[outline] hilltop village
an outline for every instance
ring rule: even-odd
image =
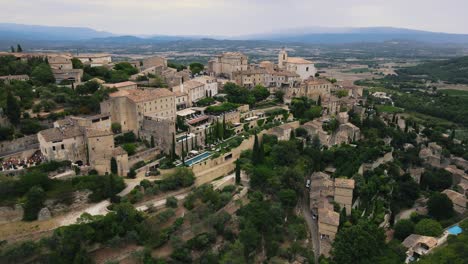
[[[1,257],[8,263],[91,263],[353,263],[353,257],[388,263],[413,262],[443,245],[467,225],[466,218],[468,168],[466,141],[456,139],[452,130],[438,131],[394,106],[392,94],[349,84],[348,80],[337,80],[317,70],[313,61],[288,55],[288,48],[278,50],[278,60],[249,63],[249,56],[239,52],[225,52],[214,57],[207,64],[193,63],[187,67],[158,56],[149,56],[127,61],[114,61],[111,54],[44,53],[16,51],[0,53],[0,157],[1,188],[0,223]],[[357,250],[356,240],[363,244]]]

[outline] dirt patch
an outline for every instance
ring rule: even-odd
[[[43,237],[48,236],[52,233],[55,228],[59,227],[58,222],[54,219],[50,219],[44,221],[22,222],[24,221],[1,224],[0,227],[0,236],[1,240],[6,240],[11,243],[27,239],[28,240],[37,240]]]
[[[127,244],[123,245],[111,248],[112,247],[104,247],[97,250],[92,253],[91,254],[91,258],[92,257],[96,264],[101,264],[105,263],[109,261],[116,261],[120,262],[121,260],[129,258],[129,257],[133,252],[144,249],[142,248],[144,247],[134,244]]]

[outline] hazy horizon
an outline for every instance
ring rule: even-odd
[[[293,0],[287,2],[276,0],[238,0],[232,1],[210,0],[173,0],[169,1],[151,0],[130,1],[126,0],[63,0],[37,0],[33,2],[0,0],[2,7],[0,14],[3,23],[12,23],[33,25],[87,27],[120,35],[175,35],[238,36],[288,30],[297,28],[330,27],[392,27],[439,32],[468,34],[468,18],[464,14],[468,7],[468,1],[458,0],[448,0],[443,2],[432,0],[416,0],[409,2],[405,0],[386,1],[378,0],[349,0],[345,2],[338,0],[319,1]]]

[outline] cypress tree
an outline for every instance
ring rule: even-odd
[[[14,53],[15,53],[15,49],[12,45],[11,47],[11,52]]]
[[[318,106],[321,106],[321,96],[319,95],[317,103]]]
[[[19,52],[23,52],[23,50],[20,44],[17,44],[17,50],[15,51]]]
[[[5,113],[11,123],[15,125],[19,123],[21,115],[21,109],[16,98],[15,98],[11,92],[8,92],[7,98],[6,101],[6,108]]]
[[[191,147],[193,151],[195,149],[194,142],[194,137],[192,137],[191,143]]]
[[[208,144],[208,138],[207,129],[206,127],[204,131],[205,139],[204,137],[205,146],[209,145]]]
[[[181,142],[181,150],[182,162],[184,166],[185,164],[185,155],[184,146],[184,142]]]
[[[452,129],[450,137],[450,140],[454,140],[455,136],[455,132],[456,134],[455,129]]]
[[[236,185],[239,185],[241,181],[241,170],[240,163],[239,159],[236,160],[235,175],[235,181]]]
[[[256,133],[254,137],[254,142],[252,156],[252,162],[255,166],[256,165],[259,163],[258,157],[259,159],[259,146],[258,137]]]
[[[346,209],[344,206],[340,212],[339,227],[340,229],[346,221],[347,219]]]
[[[264,161],[264,147],[263,140],[259,143],[258,158],[258,162],[261,163]]]
[[[174,161],[175,160],[176,152],[176,148],[175,135],[176,134],[172,133],[172,139],[171,154],[171,161]]]
[[[112,174],[117,174],[118,172],[118,167],[116,159],[113,156],[111,159],[110,169]]]
[[[155,136],[151,135],[151,140],[150,144],[151,148],[154,148],[155,146],[155,142],[154,137]]]
[[[294,140],[295,138],[295,134],[294,130],[291,130],[290,136],[290,140]]]
[[[188,137],[188,133],[187,132],[185,140],[186,148],[186,152],[188,155],[189,150],[188,139],[189,141]]]
[[[227,139],[226,130],[226,124],[225,115],[223,115],[222,132],[223,130],[223,140],[226,136]]]

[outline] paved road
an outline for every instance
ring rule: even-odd
[[[301,200],[301,207],[304,218],[310,231],[313,250],[314,253],[315,263],[318,263],[320,254],[320,243],[318,231],[318,222],[312,218],[312,216],[309,207],[309,189],[305,188],[303,197]]]

